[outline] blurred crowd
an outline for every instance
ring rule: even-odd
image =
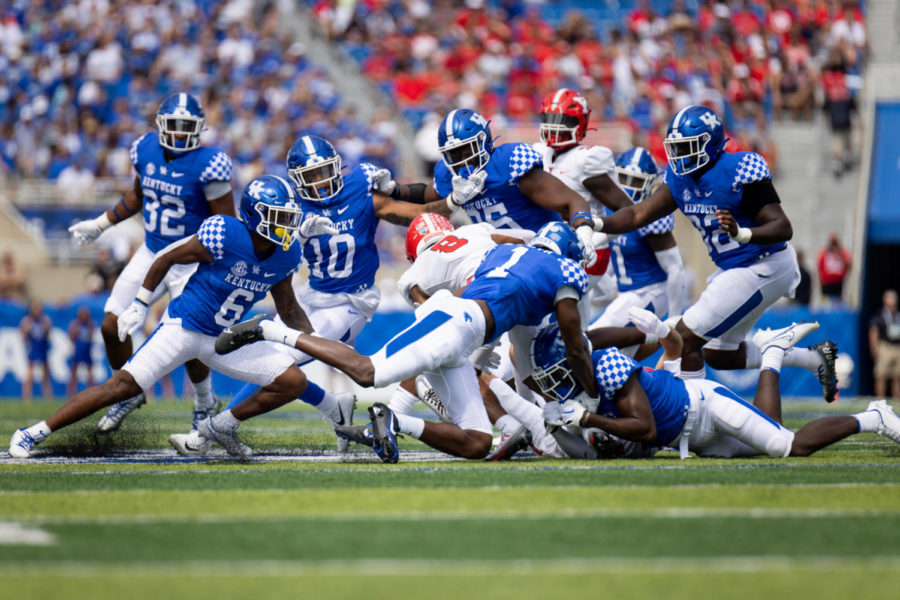
[[[664,163],[660,134],[679,107],[694,103],[706,104],[726,115],[734,149],[754,149],[775,163],[774,149],[766,134],[771,123],[781,119],[808,120],[818,108],[834,110],[833,99],[851,97],[858,87],[858,75],[866,50],[864,17],[857,0],[761,0],[644,2],[561,2],[572,7],[552,27],[545,15],[559,7],[532,0],[433,0],[307,0],[324,28],[359,60],[365,74],[379,82],[417,124],[430,112],[441,114],[456,106],[476,108],[497,122],[536,120],[542,96],[559,87],[578,88],[589,100],[595,120],[626,122],[636,133],[634,143],[648,147]]]
[[[137,0],[120,4],[107,0],[13,0],[0,7],[0,165],[0,175],[59,179],[66,190],[90,185],[95,177],[118,177],[132,174],[127,151],[135,138],[153,128],[153,118],[161,100],[175,91],[190,91],[199,97],[206,113],[207,128],[203,143],[220,145],[234,158],[238,183],[282,167],[285,154],[301,130],[332,139],[350,165],[365,160],[390,167],[395,155],[388,114],[365,124],[343,105],[333,84],[322,70],[308,63],[303,45],[294,41],[290,32],[278,32],[278,13],[273,2],[194,0]]]

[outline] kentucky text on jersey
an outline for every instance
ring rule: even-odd
[[[183,186],[145,176],[141,180],[141,186],[143,189],[147,189],[159,191],[177,196],[182,195]]]
[[[262,282],[244,278],[237,277],[230,273],[225,276],[225,282],[240,288],[246,289],[257,292],[267,293],[272,286],[272,284],[267,284]]]
[[[718,209],[717,205],[705,205],[693,203],[685,203],[684,205],[683,212],[686,214],[715,214]]]

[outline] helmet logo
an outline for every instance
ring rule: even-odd
[[[586,99],[580,95],[573,95],[572,101],[581,106],[582,110],[586,113],[588,110]]]
[[[480,113],[473,112],[470,117],[471,120],[477,124],[483,127],[487,126],[487,121]]]
[[[262,190],[265,188],[265,182],[257,179],[250,183],[247,189],[247,193],[252,197],[256,199],[260,199]]]
[[[243,277],[247,274],[248,268],[248,264],[244,261],[239,261],[231,267],[232,274],[236,277]]]
[[[704,114],[700,115],[699,119],[706,125],[711,128],[716,126],[720,126],[721,122],[715,113],[711,112],[705,112]]]

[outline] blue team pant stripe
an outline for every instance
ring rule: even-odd
[[[450,315],[441,311],[434,311],[421,320],[415,323],[397,335],[388,342],[385,347],[385,358],[390,357],[411,344],[417,341],[451,319]]]
[[[758,289],[747,301],[718,325],[704,334],[703,337],[708,338],[716,338],[725,333],[741,320],[761,303],[763,299],[762,294]]]
[[[252,383],[246,383],[237,393],[229,404],[227,405],[226,410],[229,410],[238,405],[262,387]]]
[[[776,427],[782,430],[783,426],[769,416],[767,415],[755,406],[745,401],[730,390],[722,386],[717,386],[713,391],[720,395],[725,396],[745,406],[758,415]]]

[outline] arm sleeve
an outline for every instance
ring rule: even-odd
[[[543,163],[541,155],[530,145],[518,142],[512,150],[509,156],[509,183],[514,185],[518,183],[521,177],[536,167],[542,169]]]
[[[673,247],[662,251],[655,252],[655,256],[660,266],[667,273],[667,279],[666,286],[669,303],[669,316],[681,315],[685,289],[685,272],[681,255],[677,247]]]
[[[217,151],[211,158],[208,163],[199,176],[199,181],[205,185],[213,181],[231,182],[233,167],[231,158],[224,151]]]
[[[612,177],[614,173],[615,163],[612,151],[604,146],[592,146],[586,153],[584,162],[582,176],[584,180],[592,177],[606,175]]]
[[[367,185],[367,193],[371,194],[373,190],[374,186],[374,181],[372,176],[378,169],[377,167],[369,163],[360,163],[360,167],[362,171],[366,177]]]
[[[633,359],[623,354],[616,348],[609,348],[603,351],[595,367],[595,374],[601,398],[611,400],[614,396],[626,383],[634,371],[640,368],[639,364]]]
[[[219,198],[225,195],[232,189],[230,181],[212,181],[203,187],[204,196],[208,202]]]
[[[201,244],[209,251],[214,260],[220,260],[224,258],[225,248],[226,227],[225,218],[221,215],[215,215],[204,220],[196,235]]]

